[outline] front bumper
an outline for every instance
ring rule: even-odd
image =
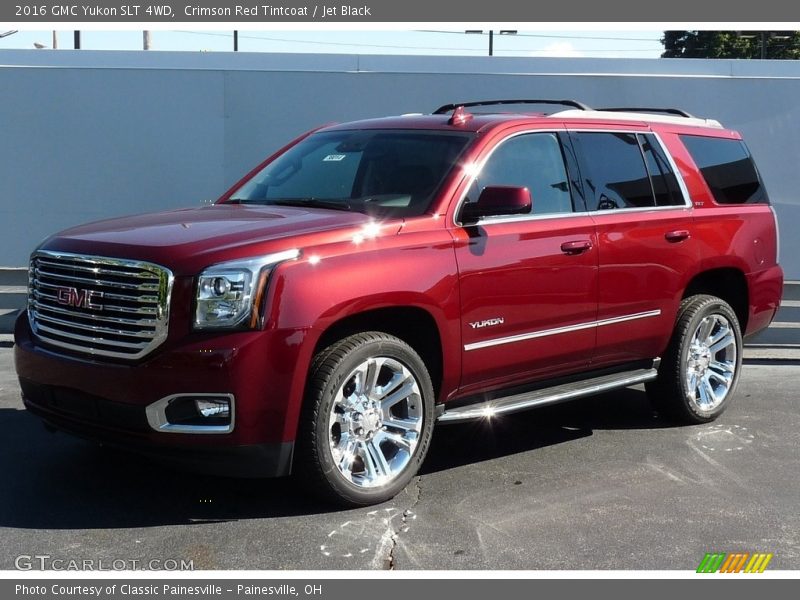
[[[152,356],[136,364],[115,364],[65,356],[36,342],[24,312],[16,322],[14,358],[26,408],[51,427],[91,440],[140,452],[183,467],[197,468],[205,472],[234,476],[282,476],[290,473],[299,398],[292,402],[292,380],[297,361],[282,343],[285,335],[266,331],[190,336],[176,344],[167,343]],[[176,394],[197,393],[231,394],[235,399],[236,419],[232,431],[214,435],[156,431],[147,421],[146,407],[161,399]]]
[[[78,416],[52,407],[63,402],[64,392],[43,386],[33,386],[27,381],[23,393],[23,401],[29,412],[40,417],[47,427],[98,443],[138,453],[168,465],[206,474],[234,477],[278,477],[290,474],[293,449],[293,442],[205,447],[188,447],[171,444],[154,444],[133,434],[131,430],[118,427],[134,427],[141,425],[142,411],[130,410],[109,401],[71,394],[73,408],[76,404],[91,408],[95,415],[89,418],[85,415]]]

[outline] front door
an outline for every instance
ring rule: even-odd
[[[485,217],[476,224],[459,226],[453,229],[462,307],[462,341],[463,355],[462,392],[467,393],[561,375],[585,368],[591,359],[595,344],[598,255],[594,223],[585,213],[581,199],[572,192],[574,186],[564,162],[569,153],[568,140],[558,132],[519,132],[508,137],[494,148],[467,192],[463,203],[474,202],[484,187],[499,185],[525,187],[532,193],[532,214],[501,217]]]

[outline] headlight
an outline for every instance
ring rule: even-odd
[[[280,262],[296,258],[299,254],[299,250],[291,250],[261,257],[220,263],[207,268],[199,275],[196,292],[196,307],[194,323],[195,329],[213,329],[246,327],[253,328],[257,326],[259,306],[270,270]]]

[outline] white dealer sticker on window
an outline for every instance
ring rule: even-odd
[[[332,161],[336,162],[344,160],[346,158],[346,154],[330,154],[332,155],[328,155],[322,160],[325,161]]]

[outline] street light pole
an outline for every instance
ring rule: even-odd
[[[494,56],[494,30],[489,30],[488,32],[489,38],[488,56]],[[500,30],[499,33],[501,35],[513,35],[517,34],[517,30]],[[484,34],[484,30],[466,30],[465,33],[468,34]]]

